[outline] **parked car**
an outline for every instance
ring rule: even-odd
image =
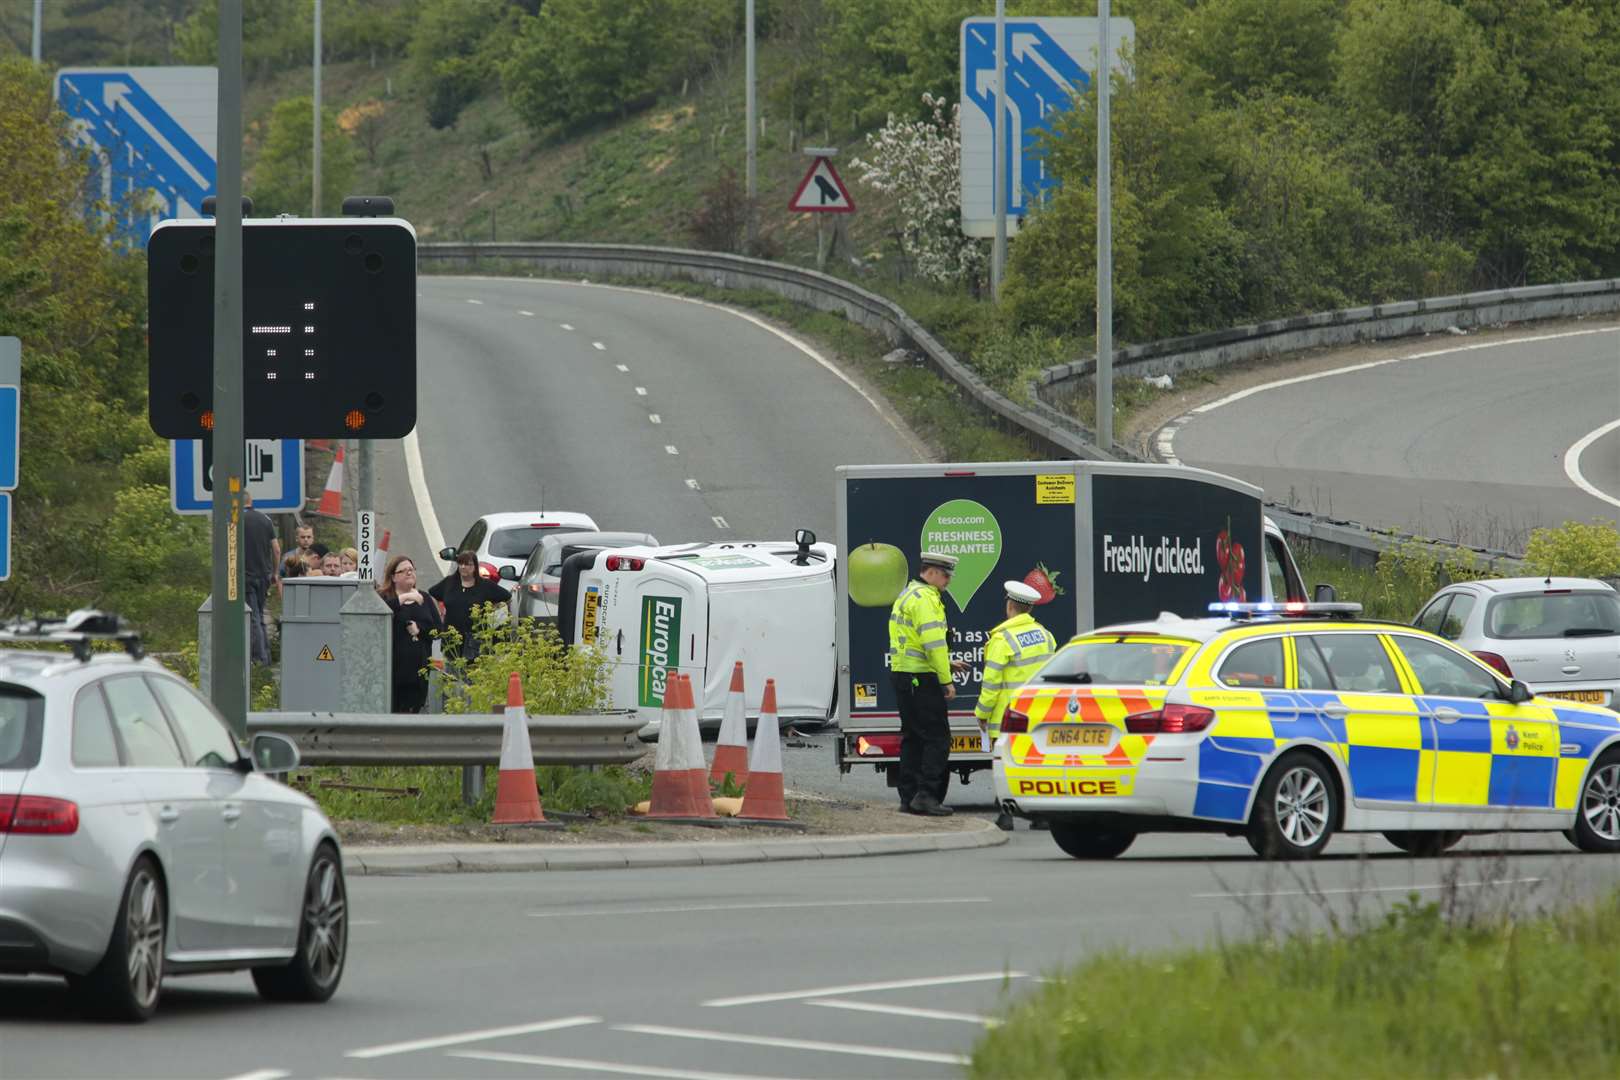
[[[1394,845],[1413,854],[1438,854],[1471,832],[1562,831],[1582,851],[1620,853],[1620,715],[1595,705],[1535,696],[1523,681],[1508,679],[1467,651],[1418,628],[1357,620],[1359,604],[1231,603],[1208,619],[1160,618],[1098,629],[1074,638],[1020,690],[993,749],[996,796],[1005,811],[1048,823],[1058,847],[1076,858],[1111,858],[1123,853],[1141,832],[1206,831],[1244,837],[1263,858],[1310,858],[1321,852],[1335,832],[1380,832]]]
[[[658,546],[658,540],[652,534],[629,532],[573,531],[545,533],[520,570],[503,570],[499,576],[510,584],[512,595],[510,606],[513,617],[556,618],[562,562],[571,555],[585,550],[605,550],[636,546]]]
[[[1609,585],[1593,578],[1519,577],[1454,583],[1438,591],[1422,609],[1413,624],[1466,648],[1507,677],[1523,680],[1536,694],[1615,708],[1620,707],[1620,595]]]
[[[0,642],[67,644],[74,652],[0,650],[0,972],[61,974],[98,1014],[143,1021],[155,1011],[166,976],[248,969],[262,997],[280,1000],[325,1001],[335,992],[344,969],[348,936],[345,881],[336,833],[312,800],[263,773],[289,771],[299,762],[295,745],[280,735],[260,734],[244,756],[226,723],[193,688],[141,653],[138,637],[101,613],[81,612],[62,622],[0,627]],[[94,640],[122,639],[128,654],[90,651]]]
[[[581,512],[537,511],[486,513],[473,523],[459,545],[442,549],[438,553],[441,559],[451,563],[459,551],[473,551],[477,554],[481,574],[491,579],[499,578],[502,566],[520,569],[547,531],[597,530],[597,525],[592,518]]]

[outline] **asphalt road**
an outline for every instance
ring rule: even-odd
[[[649,1077],[953,1077],[988,1019],[1058,966],[1121,945],[1148,948],[1194,943],[1309,916],[1317,907],[1303,893],[1320,890],[1322,903],[1369,917],[1410,894],[1439,900],[1449,881],[1460,904],[1525,906],[1592,894],[1620,879],[1620,858],[1580,856],[1559,837],[1508,844],[1473,838],[1461,858],[1413,861],[1378,841],[1335,840],[1326,858],[1310,865],[1261,864],[1240,840],[1149,836],[1116,863],[1081,863],[1063,856],[1044,834],[1018,832],[1005,847],[939,854],[676,869],[351,879],[353,932],[346,977],[335,998],[324,1006],[274,1006],[258,1001],[245,974],[172,981],[155,1020],[138,1028],[81,1019],[59,980],[0,980],[0,1074],[7,1077],[252,1078],[548,1078],[619,1074]]]
[[[1264,487],[1270,497],[1341,518],[1493,546],[1521,544],[1531,528],[1620,517],[1620,327],[1608,325],[1548,332],[1528,326],[1485,342],[1444,338],[1413,345],[1412,353],[1432,354],[1279,384],[1196,412],[1174,432],[1174,455],[1183,462],[1235,475]],[[1594,492],[1583,488],[1566,468],[1573,448],[1589,435],[1592,441],[1579,449],[1577,470]]]

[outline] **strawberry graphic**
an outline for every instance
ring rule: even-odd
[[[1037,563],[1036,568],[1025,575],[1023,582],[1040,593],[1036,605],[1048,604],[1057,597],[1065,594],[1065,590],[1055,583],[1060,571],[1049,570],[1043,563]]]

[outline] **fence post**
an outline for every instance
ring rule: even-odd
[[[342,711],[350,713],[387,713],[391,711],[392,671],[392,611],[367,581],[362,583],[340,610],[341,634],[344,662],[341,692]]]

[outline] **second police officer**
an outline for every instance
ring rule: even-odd
[[[965,661],[950,661],[944,607],[939,593],[948,585],[958,560],[955,556],[928,551],[920,553],[918,578],[910,582],[894,601],[889,622],[889,665],[901,722],[901,742],[897,789],[903,812],[946,817],[954,812],[943,804],[949,780],[950,731],[947,702],[956,696],[952,668],[966,668]]]
[[[1020,581],[1008,581],[1004,583],[1006,619],[990,631],[984,654],[983,681],[975,712],[982,734],[984,750],[990,753],[999,734],[1003,716],[1018,689],[1030,680],[1055,652],[1056,642],[1052,634],[1031,616],[1031,610],[1041,597],[1037,590]],[[1012,830],[1013,817],[1003,809],[997,817],[997,828]]]

